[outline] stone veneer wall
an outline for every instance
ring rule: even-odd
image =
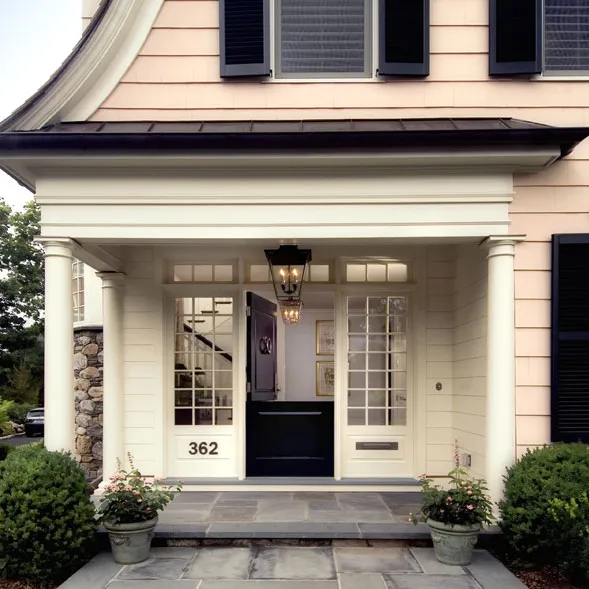
[[[75,419],[76,428],[75,435],[76,460],[80,463],[89,479],[94,479],[102,474],[103,444],[103,334],[101,328],[83,328],[74,332],[74,375]]]

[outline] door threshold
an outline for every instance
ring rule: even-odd
[[[269,491],[282,492],[295,490],[302,492],[319,492],[323,491],[344,492],[372,491],[377,492],[412,492],[421,490],[421,484],[419,480],[405,477],[385,479],[381,478],[366,478],[358,479],[346,478],[339,480],[329,477],[249,477],[242,480],[235,478],[191,478],[183,479],[185,491],[202,491],[206,490],[225,491]],[[164,484],[175,484],[178,479],[172,477],[165,479]]]

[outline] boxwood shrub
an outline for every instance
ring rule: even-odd
[[[500,505],[501,519],[500,523],[511,559],[520,564],[537,565],[552,564],[561,565],[581,556],[571,555],[572,545],[571,539],[577,532],[572,530],[569,520],[562,515],[566,510],[560,502],[568,503],[572,499],[580,499],[589,488],[589,446],[579,443],[555,445],[529,451],[514,465],[508,469],[505,479],[505,495]],[[580,527],[589,526],[589,509],[579,510],[578,518],[588,518],[587,521],[577,521]]]
[[[84,473],[69,454],[49,451],[37,444],[16,448],[0,465],[0,577],[26,579],[48,583],[60,583],[74,572],[92,556],[97,528],[94,508],[90,500]]]
[[[13,451],[14,448],[11,445],[3,443],[0,443],[0,461],[1,461],[5,460],[9,453]]]

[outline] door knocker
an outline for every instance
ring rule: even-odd
[[[264,336],[260,339],[259,346],[260,352],[264,355],[268,355],[272,353],[273,346],[272,341],[272,339],[268,336]]]

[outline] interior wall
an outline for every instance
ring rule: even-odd
[[[333,361],[335,356],[316,356],[316,320],[334,320],[334,311],[326,310],[312,310],[304,309],[302,319],[299,324],[286,327],[285,334],[286,367],[285,396],[285,401],[333,401],[333,397],[317,397],[316,392],[316,361]]]
[[[458,441],[459,451],[471,454],[472,458],[471,471],[478,476],[485,476],[485,436],[486,386],[487,284],[487,264],[485,251],[477,246],[463,246],[457,249],[454,300],[453,361],[453,436]]]

